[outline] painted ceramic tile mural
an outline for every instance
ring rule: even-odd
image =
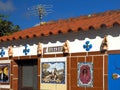
[[[78,65],[78,86],[85,87],[93,87],[93,64],[90,62],[79,62]]]
[[[48,83],[61,84],[65,84],[65,62],[59,61],[61,62],[43,62],[41,63],[42,67],[42,83]]]
[[[0,83],[9,83],[9,79],[10,69],[10,65],[8,64],[0,64]]]

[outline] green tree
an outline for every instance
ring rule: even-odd
[[[20,30],[20,29],[19,25],[15,25],[10,21],[6,20],[7,16],[5,15],[0,14],[0,38],[2,36],[9,35]]]

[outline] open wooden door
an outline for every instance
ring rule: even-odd
[[[37,70],[38,72],[37,67],[37,60],[20,60],[22,61],[18,61],[19,67],[19,74],[18,72],[19,76],[19,89],[17,90],[38,90],[38,86],[36,85],[38,85],[38,81],[37,76],[38,75]]]

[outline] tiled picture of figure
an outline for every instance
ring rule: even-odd
[[[9,64],[0,64],[0,83],[9,83],[9,79],[10,69],[9,70],[10,66]]]
[[[93,67],[92,63],[88,62],[79,62],[78,65],[78,86],[85,87],[93,87]]]
[[[60,84],[65,84],[65,62],[43,62],[41,63],[42,67],[42,79],[41,77],[42,81],[41,79],[42,83],[47,83]]]

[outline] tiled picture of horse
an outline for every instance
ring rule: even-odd
[[[41,82],[44,83],[60,84],[65,84],[65,62],[42,62],[41,66],[42,64],[42,78]]]

